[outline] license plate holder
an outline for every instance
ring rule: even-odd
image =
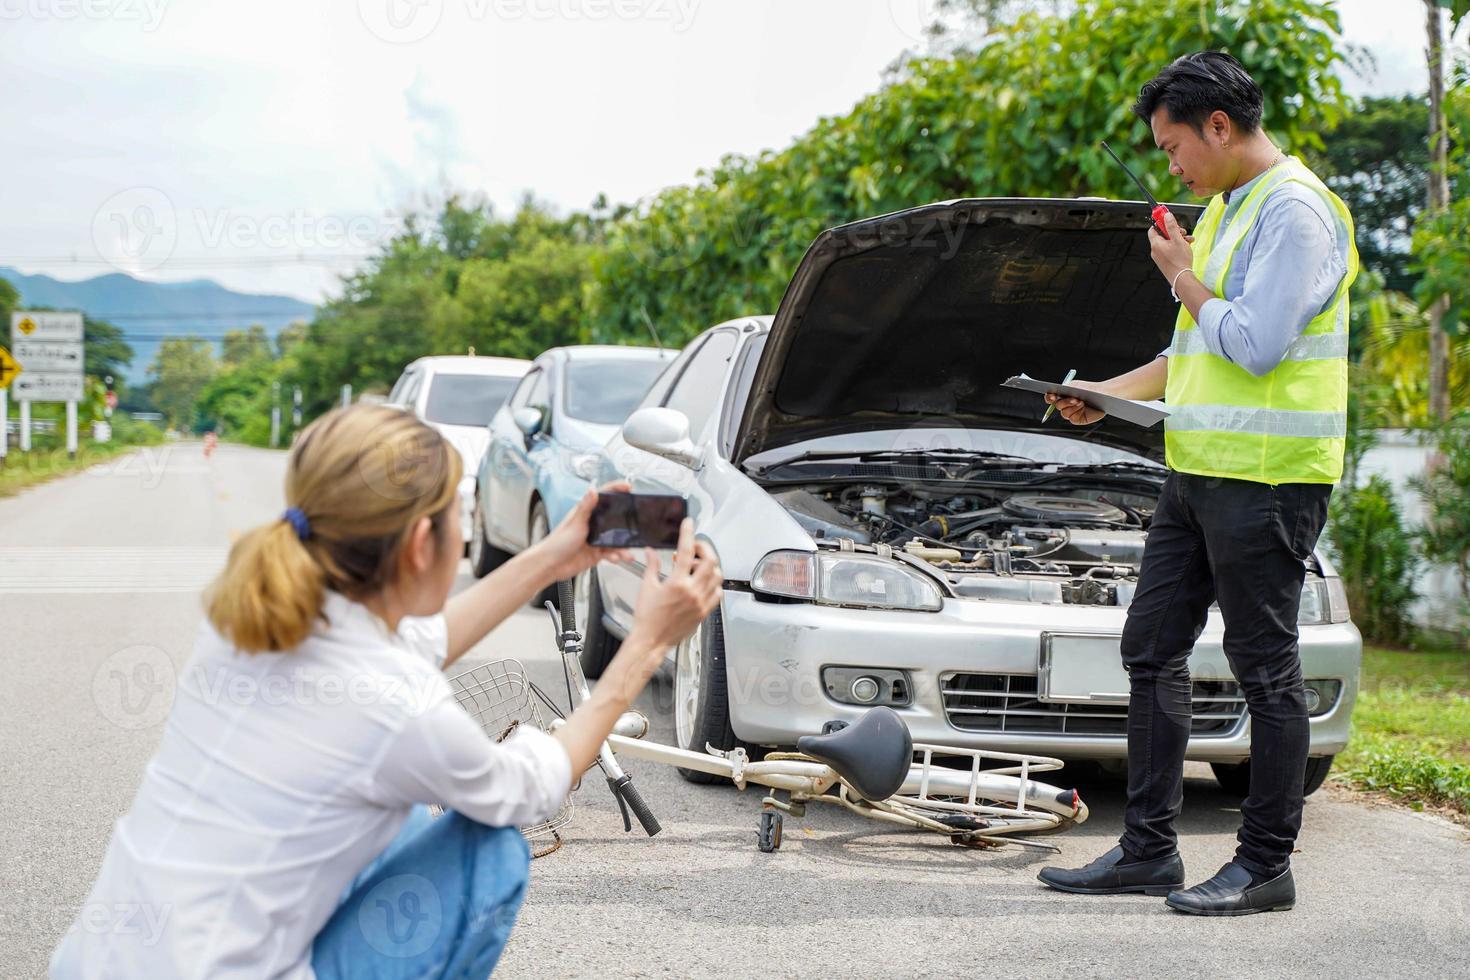
[[[1119,634],[1045,632],[1041,633],[1038,673],[1038,699],[1044,703],[1069,703],[1126,705],[1129,700],[1129,677],[1121,662]]]

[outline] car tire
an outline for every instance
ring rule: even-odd
[[[675,741],[679,747],[690,751],[705,752],[708,745],[722,751],[751,747],[736,737],[730,724],[727,670],[721,610],[717,607],[694,633],[676,648],[674,678]],[[728,777],[679,767],[678,771],[689,782],[700,784],[728,783]]]
[[[532,507],[528,532],[528,550],[549,534],[550,530],[546,509],[543,501],[536,499]],[[531,608],[542,609],[547,601],[557,605],[557,594],[554,582],[550,586],[533,596],[530,603]]]
[[[1238,764],[1212,763],[1211,768],[1222,790],[1231,795],[1243,798],[1249,794],[1250,770],[1250,762],[1246,761]],[[1308,757],[1304,779],[1303,794],[1308,797],[1322,787],[1330,771],[1336,756]]]
[[[472,572],[476,578],[483,578],[510,558],[510,554],[491,545],[487,540],[482,509],[477,498],[473,513],[471,539],[469,543],[468,556]]]
[[[576,583],[579,596],[585,591],[586,624],[579,623],[583,634],[583,646],[580,659],[583,675],[589,679],[598,679],[619,650],[620,642],[606,628],[603,622],[604,609],[595,569],[589,569]]]

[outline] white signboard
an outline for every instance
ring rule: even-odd
[[[84,339],[83,316],[81,312],[49,312],[13,311],[11,320],[12,341],[67,341],[80,343]]]
[[[83,376],[79,373],[50,373],[25,370],[11,383],[10,391],[17,402],[31,401],[68,402],[80,402],[85,397]]]
[[[55,342],[16,340],[12,346],[12,354],[26,372],[82,373],[84,361],[82,342],[61,341]]]

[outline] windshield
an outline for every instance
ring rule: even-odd
[[[568,363],[565,391],[565,411],[568,416],[582,421],[605,424],[618,424],[623,422],[667,364],[666,359],[640,360],[619,358],[602,360],[580,360]]]
[[[424,415],[428,421],[444,424],[485,427],[519,382],[519,378],[472,375],[440,374],[432,378]]]

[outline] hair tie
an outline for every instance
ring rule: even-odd
[[[291,524],[299,540],[305,542],[311,537],[311,529],[308,519],[303,511],[297,507],[288,507],[281,518]]]

